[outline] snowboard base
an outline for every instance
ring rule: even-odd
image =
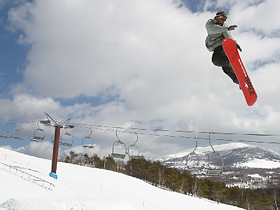
[[[230,38],[225,38],[223,41],[222,45],[225,52],[232,66],[238,80],[238,81],[243,93],[248,106],[250,106],[254,105],[257,99],[257,94],[249,77],[243,64],[237,49],[236,43]]]

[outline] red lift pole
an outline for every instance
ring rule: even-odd
[[[39,122],[47,126],[51,126],[55,127],[55,136],[53,150],[52,164],[52,168],[50,173],[49,175],[54,178],[57,179],[57,174],[56,174],[58,158],[59,147],[60,133],[60,129],[62,128],[66,129],[67,128],[74,128],[74,126],[73,125],[69,125],[71,118],[65,121],[64,123],[60,124],[59,124],[55,121],[46,113],[45,113],[47,117],[48,120],[43,120]],[[53,123],[50,122],[52,121]]]
[[[56,126],[55,127],[55,136],[53,150],[52,164],[52,168],[51,171],[49,175],[54,178],[57,179],[57,175],[56,174],[58,158],[59,146],[60,130],[62,127],[58,125]]]

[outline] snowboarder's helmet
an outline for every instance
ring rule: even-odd
[[[221,10],[217,12],[215,18],[215,19],[219,18],[223,20],[224,21],[226,21],[227,17],[226,13],[223,11]]]

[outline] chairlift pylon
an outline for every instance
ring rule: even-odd
[[[32,138],[31,136],[30,141],[33,141],[38,142],[39,140],[43,141],[45,138],[45,132],[44,130],[40,128],[39,123],[40,122],[42,121],[38,121],[37,124],[37,128],[32,135]]]
[[[91,136],[92,132],[91,126],[89,129],[90,129],[90,134],[88,136],[84,137],[84,139],[82,141],[82,147],[87,148],[93,149],[94,147],[93,140]],[[90,142],[90,144],[87,144],[87,142]]]
[[[118,128],[117,126],[116,133],[117,141],[116,141],[113,143],[111,157],[116,158],[124,159],[127,153],[127,147],[125,143],[120,140],[117,134]]]
[[[144,157],[141,155],[140,154],[140,150],[139,146],[136,145],[136,143],[138,140],[138,136],[136,132],[135,133],[137,137],[137,138],[133,144],[128,147],[128,154],[130,159],[139,159]]]
[[[211,152],[208,156],[208,166],[207,175],[211,176],[215,176],[222,175],[223,172],[225,168],[223,160],[220,154],[214,150],[214,149],[211,143],[211,136],[212,132],[210,132],[209,135],[209,143],[213,151],[214,152]],[[214,168],[210,166],[210,161],[212,155],[212,159],[214,157],[219,157],[221,161],[221,166],[217,167],[219,168]]]

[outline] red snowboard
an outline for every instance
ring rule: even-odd
[[[257,95],[252,84],[248,75],[242,62],[235,43],[231,38],[228,38],[224,39],[222,44],[225,52],[233,68],[239,82],[240,86],[242,90],[248,106],[252,106],[256,101],[257,99]]]

